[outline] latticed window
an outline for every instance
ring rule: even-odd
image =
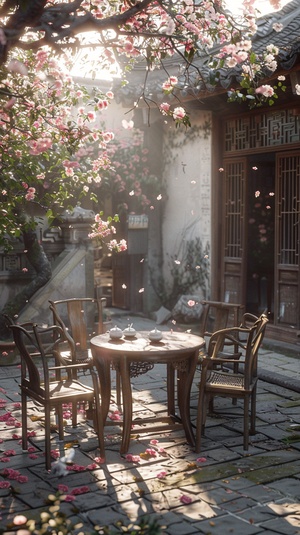
[[[300,157],[296,155],[288,158],[279,158],[279,165],[278,198],[280,199],[279,220],[279,256],[278,260],[280,264],[299,265],[299,243],[300,237],[299,233],[300,223]]]
[[[225,126],[225,134],[224,138],[225,146],[225,153],[231,153],[243,150],[249,150],[274,147],[300,142],[300,118],[298,114],[292,110],[282,110],[231,119],[226,121]]]
[[[226,167],[226,173],[225,178],[226,182],[225,187],[225,197],[226,201],[225,210],[225,257],[241,258],[243,249],[242,236],[242,228],[244,216],[244,189],[245,177],[244,162],[240,161],[238,162],[228,163]]]

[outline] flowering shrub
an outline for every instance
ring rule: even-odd
[[[0,244],[9,247],[11,238],[18,238],[25,231],[35,228],[38,222],[36,215],[46,214],[50,223],[67,208],[71,209],[88,195],[96,203],[102,202],[99,188],[102,170],[111,167],[106,147],[113,138],[113,134],[101,128],[99,115],[108,105],[113,96],[111,92],[104,94],[96,89],[90,94],[83,88],[74,83],[64,62],[54,56],[46,49],[41,49],[36,54],[20,52],[17,58],[0,71],[0,133],[1,137],[0,152],[1,157],[0,196],[3,208],[0,214]],[[84,147],[97,142],[97,152],[94,158],[83,156]]]
[[[141,130],[135,129],[130,140],[118,142],[114,140],[108,148],[108,154],[111,162],[111,166],[106,175],[109,182],[111,195],[116,205],[116,211],[119,213],[146,213],[150,210],[154,210],[158,203],[162,201],[164,197],[164,191],[160,179],[150,172],[150,163],[148,159],[148,149],[143,146],[143,135]]]
[[[95,222],[92,228],[92,232],[88,235],[92,239],[100,239],[102,242],[106,237],[116,233],[116,228],[111,224],[114,222],[119,222],[119,218],[116,214],[113,218],[109,217],[106,222],[102,218],[104,212],[101,212],[95,216]],[[119,243],[116,239],[112,239],[108,242],[107,246],[110,251],[121,252],[127,250],[127,245],[126,240],[122,239]]]

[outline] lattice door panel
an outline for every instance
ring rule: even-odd
[[[223,172],[220,176],[223,181],[224,215],[223,235],[222,239],[223,245],[222,293],[224,301],[240,303],[244,301],[245,289],[245,270],[241,268],[245,255],[245,206],[246,184],[246,159],[227,161]]]
[[[277,173],[276,206],[277,235],[276,244],[276,280],[277,292],[275,292],[275,322],[278,324],[284,324],[290,327],[300,328],[300,312],[299,308],[300,298],[300,155],[296,153],[291,153],[288,155],[281,154],[277,156]]]

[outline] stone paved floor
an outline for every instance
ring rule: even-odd
[[[25,514],[29,518],[37,518],[41,510],[45,509],[48,495],[56,493],[62,484],[69,501],[62,502],[62,509],[72,521],[82,523],[82,534],[91,533],[94,525],[110,525],[120,518],[125,524],[146,515],[159,521],[164,535],[214,534],[219,535],[233,534],[240,535],[300,535],[300,394],[299,359],[275,353],[268,349],[262,349],[260,357],[261,375],[276,374],[277,381],[259,380],[257,403],[257,434],[252,437],[248,453],[243,452],[242,425],[242,404],[232,405],[231,400],[219,399],[215,401],[215,414],[208,418],[201,454],[196,454],[185,441],[182,429],[155,434],[148,427],[143,434],[133,431],[129,455],[119,455],[120,437],[118,423],[105,429],[107,458],[105,464],[97,463],[97,441],[89,422],[80,414],[80,426],[73,430],[66,414],[65,442],[61,444],[53,432],[53,449],[63,454],[64,448],[75,447],[75,457],[66,476],[60,478],[44,468],[42,414],[32,402],[29,406],[30,442],[33,451],[23,454],[19,443],[20,401],[18,390],[19,366],[0,367],[0,527],[7,533],[12,533],[12,527],[5,529],[17,513]],[[156,365],[152,371],[133,380],[134,416],[163,414],[166,406],[166,378],[164,365]],[[197,372],[192,390],[191,415],[195,422],[199,372]],[[134,323],[140,330],[152,327],[141,318]],[[112,418],[118,415],[113,391],[111,410]],[[124,316],[115,320],[123,328],[130,319]]]

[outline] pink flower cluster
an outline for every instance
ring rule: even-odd
[[[19,482],[20,483],[27,483],[28,481],[28,477],[26,476],[21,475],[19,471],[13,469],[7,468],[5,468],[5,469],[1,471],[1,476],[5,477],[11,480],[15,480]]]

